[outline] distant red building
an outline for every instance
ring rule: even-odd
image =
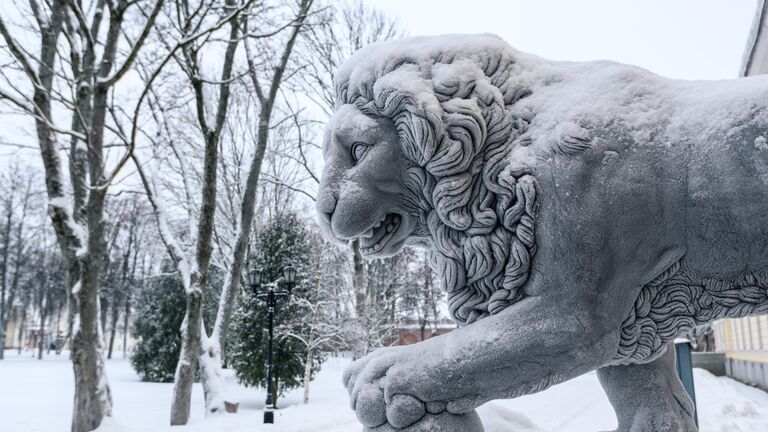
[[[440,335],[447,333],[457,328],[456,322],[448,319],[444,319],[436,322],[431,322],[423,324],[417,320],[412,319],[401,322],[395,329],[395,333],[397,338],[393,345],[407,345],[415,343]]]

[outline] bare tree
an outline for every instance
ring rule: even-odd
[[[128,320],[130,316],[132,294],[137,283],[136,276],[138,258],[140,251],[145,251],[150,248],[147,242],[147,231],[145,227],[147,211],[144,203],[138,195],[133,195],[122,201],[116,219],[123,222],[124,229],[119,233],[115,233],[117,238],[113,241],[116,256],[113,264],[110,268],[111,278],[109,328],[107,358],[111,359],[114,351],[116,338],[121,314],[125,314],[122,326],[125,338],[128,331]]]
[[[124,331],[122,344],[123,358],[127,358],[127,352],[129,324],[133,307],[135,293],[143,291],[148,263],[153,263],[153,252],[151,248],[145,249],[135,248],[131,266],[131,277],[133,282],[130,290],[126,292],[126,296],[124,304],[123,321],[123,327]],[[146,232],[144,232],[142,237],[147,236]],[[141,252],[141,260],[138,259]]]
[[[32,31],[38,36],[39,54],[32,55],[19,44],[4,18],[0,15],[0,28],[7,50],[26,79],[32,94],[12,84],[6,75],[7,88],[0,89],[2,99],[34,118],[40,152],[44,164],[49,213],[67,269],[67,285],[77,301],[70,309],[77,312],[72,343],[72,355],[75,377],[75,397],[72,430],[76,432],[93,430],[100,425],[104,417],[111,415],[112,399],[104,367],[102,332],[100,321],[99,299],[101,260],[104,250],[104,208],[109,188],[132,151],[130,147],[114,167],[108,169],[105,148],[108,106],[113,88],[130,69],[153,27],[164,1],[149,2],[122,0],[115,1],[97,0],[87,5],[78,0],[54,0],[47,2],[29,1],[29,12],[37,25]],[[60,157],[60,139],[62,135],[70,137],[69,188],[66,183]],[[144,23],[137,35],[129,35],[125,28],[130,12],[144,17]],[[71,112],[71,128],[58,126],[54,116],[55,103],[58,108]],[[59,88],[68,88],[74,96],[69,98],[59,93]],[[58,53],[67,49],[70,58],[59,58]],[[123,55],[119,46],[127,44],[130,48]],[[105,31],[101,31],[105,15],[109,15]],[[58,43],[63,34],[67,46]],[[56,80],[64,82],[54,86]],[[74,192],[69,197],[68,188]]]
[[[413,271],[421,268],[415,269],[410,264],[416,261],[414,249],[406,248],[399,254],[392,257],[372,260],[368,265],[366,276],[366,312],[363,318],[364,325],[362,329],[360,345],[363,355],[377,348],[394,344],[397,340],[396,329],[404,309],[403,300],[415,290],[412,281],[419,279]]]
[[[429,263],[428,253],[423,251],[413,258],[415,258],[409,267],[410,279],[415,282],[403,293],[401,309],[407,325],[411,319],[415,318],[419,329],[420,340],[424,340],[434,335],[440,315],[439,310],[440,299],[439,288],[435,275]],[[430,333],[426,334],[429,328]]]
[[[285,78],[286,70],[300,32],[305,26],[309,12],[315,0],[300,0],[295,18],[292,22],[290,33],[285,43],[278,51],[277,62],[272,65],[271,72],[267,74],[267,87],[262,87],[264,78],[259,72],[270,67],[259,67],[256,53],[250,42],[249,22],[246,16],[243,21],[246,55],[249,68],[248,75],[260,105],[256,146],[248,172],[240,208],[239,226],[227,276],[221,298],[212,336],[212,349],[220,354],[221,348],[226,342],[227,331],[231,317],[235,298],[240,288],[241,278],[253,222],[256,198],[263,160],[268,145],[273,111],[276,104],[280,88]]]
[[[31,290],[34,294],[39,320],[37,348],[37,359],[42,361],[46,340],[46,326],[52,307],[52,299],[54,287],[51,275],[57,273],[50,270],[55,268],[54,263],[55,257],[49,255],[47,248],[43,247],[37,254],[35,269],[35,283]],[[42,242],[44,246],[47,242],[46,235],[46,230],[42,229]]]
[[[190,174],[177,143],[171,135],[159,98],[150,95],[149,100],[159,127],[159,139],[165,142],[177,157],[187,200],[185,207],[198,213],[198,223],[194,237],[196,243],[194,257],[188,256],[175,236],[168,227],[167,213],[158,195],[157,179],[152,177],[134,155],[141,179],[152,206],[162,239],[169,254],[179,270],[187,293],[187,309],[182,330],[182,348],[177,371],[171,419],[171,424],[185,424],[189,416],[192,383],[198,366],[203,380],[207,413],[237,410],[237,404],[226,395],[221,369],[221,352],[219,340],[221,321],[217,318],[212,335],[208,336],[202,321],[203,292],[206,288],[207,274],[214,251],[212,241],[215,231],[215,217],[217,205],[218,171],[220,163],[219,148],[229,106],[231,83],[237,79],[234,69],[236,51],[241,40],[269,38],[287,28],[291,28],[288,46],[292,46],[306,17],[309,0],[302,2],[296,17],[287,24],[258,34],[248,29],[248,17],[257,16],[263,5],[257,3],[251,10],[251,1],[244,2],[228,0],[224,11],[238,11],[225,16],[230,30],[227,39],[221,77],[218,81],[206,80],[202,76],[199,58],[210,38],[198,43],[187,43],[182,46],[182,57],[177,62],[186,75],[192,88],[198,128],[203,137],[204,151],[202,173],[198,182],[201,186],[201,200],[193,204]],[[182,31],[182,41],[189,29],[200,28],[216,2],[204,0],[192,8],[187,1],[177,1],[175,5],[179,23],[175,26]],[[276,67],[274,84],[262,100],[270,105],[264,115],[268,127],[271,107],[274,103],[291,48]],[[213,110],[216,114],[212,121],[208,119],[206,89],[210,87],[218,88],[218,99]],[[219,316],[224,316],[223,308],[230,296],[223,293]],[[247,74],[254,76],[257,66],[249,60]],[[264,132],[264,146],[268,135]],[[240,276],[237,270],[237,283]]]
[[[333,84],[333,76],[343,62],[356,51],[369,44],[404,36],[397,21],[391,18],[381,11],[370,6],[361,0],[334,2],[332,6],[324,10],[322,25],[312,26],[300,49],[302,62],[306,66],[299,78],[301,92],[315,102],[328,118],[332,114],[335,102],[335,94]]]
[[[2,244],[0,255],[0,359],[4,359],[4,350],[8,323],[18,290],[19,276],[25,271],[27,261],[29,257],[28,251],[27,226],[33,192],[33,175],[27,174],[30,170],[14,162],[6,174],[0,178],[0,193],[3,197],[2,207],[0,211],[2,218],[2,228],[0,228],[0,240]],[[13,273],[9,270],[13,266]]]
[[[236,411],[236,405],[220,400],[222,395],[213,389],[212,374],[217,373],[205,367],[207,360],[201,355],[203,339],[205,332],[202,319],[203,301],[203,291],[206,286],[209,265],[212,253],[212,239],[216,206],[219,141],[229,107],[230,87],[234,64],[235,53],[240,41],[239,15],[233,15],[229,20],[229,35],[227,41],[220,81],[218,85],[219,94],[215,109],[215,117],[211,125],[206,109],[206,96],[204,90],[204,80],[200,68],[199,57],[205,43],[193,43],[185,45],[182,49],[184,59],[180,64],[189,78],[194,94],[197,118],[204,142],[204,161],[202,181],[202,195],[197,230],[197,245],[195,255],[195,270],[192,274],[187,293],[187,308],[182,329],[182,346],[176,374],[170,424],[175,425],[186,424],[189,418],[192,386],[198,366],[198,357],[202,361],[201,366],[207,411],[214,412],[219,410],[222,401],[227,411]],[[186,1],[176,2],[177,13],[182,17],[185,27],[192,25],[194,21]],[[226,0],[226,9],[235,9],[239,2],[235,0]]]
[[[17,176],[13,175],[9,178],[4,175],[2,179],[3,183],[0,192],[3,196],[2,208],[0,208],[3,224],[0,233],[0,241],[2,241],[2,252],[0,252],[0,359],[4,359],[4,354],[7,323],[7,317],[13,304],[15,292],[8,289],[8,270],[10,265],[11,237],[13,230],[16,192],[18,188],[16,177]],[[15,174],[16,169],[12,169],[13,174]],[[20,224],[24,221],[19,221]]]
[[[14,186],[12,219],[0,208],[0,332],[5,330],[10,305],[17,305],[21,325],[53,328],[68,310],[76,395],[71,429],[76,432],[96,429],[112,411],[112,397],[105,371],[105,356],[111,359],[121,324],[127,334],[132,305],[131,292],[151,271],[153,237],[158,236],[180,275],[186,292],[186,311],[171,413],[171,424],[186,424],[190,412],[192,383],[198,371],[202,377],[207,414],[237,410],[237,403],[227,394],[221,369],[230,318],[241,286],[250,241],[264,213],[278,213],[311,200],[318,178],[314,164],[320,145],[313,141],[319,121],[297,107],[311,98],[327,117],[333,110],[332,74],[349,54],[373,41],[399,36],[396,23],[360,2],[318,7],[320,0],[157,0],[14,0],[17,12],[0,11],[0,57],[7,61],[0,72],[0,102],[33,120],[44,171],[48,215],[33,211],[53,227],[57,252],[50,232],[45,248],[26,248],[19,238],[45,233],[20,219],[23,186]],[[317,290],[324,296],[302,299],[312,312],[304,329],[287,331],[283,336],[299,339],[306,346],[305,402],[309,392],[313,353],[341,347],[345,318],[355,315],[382,334],[394,320],[398,289],[384,284],[386,262],[369,272],[355,241],[350,252],[327,245],[326,261],[318,262]],[[131,187],[128,160],[134,164],[156,226],[145,230],[139,204],[126,204],[118,197]],[[52,263],[66,270],[66,281],[43,280],[41,275],[25,269],[25,259],[41,268]],[[204,297],[221,288],[215,323],[203,322]],[[248,116],[234,118],[230,108],[239,97]],[[229,128],[237,121],[244,138],[240,143]],[[43,356],[44,332],[39,333],[37,356]],[[370,339],[367,348],[386,342]],[[331,268],[341,260],[344,269]],[[224,284],[216,282],[223,272]]]
[[[294,297],[290,300],[295,302],[308,312],[303,318],[300,326],[296,327],[288,326],[278,328],[277,333],[280,338],[292,338],[301,343],[305,348],[303,387],[303,403],[308,403],[309,399],[314,355],[321,350],[343,347],[345,343],[343,323],[335,316],[336,308],[334,286],[328,284],[327,273],[334,271],[334,246],[315,238],[312,258],[314,267],[318,273],[311,276],[314,280],[314,289],[307,293],[305,297]]]

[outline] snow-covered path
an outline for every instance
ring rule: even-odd
[[[107,363],[115,406],[113,419],[103,432],[229,432],[252,431],[309,432],[357,432],[361,430],[352,411],[348,409],[346,394],[340,383],[340,375],[348,360],[330,358],[313,384],[310,404],[302,406],[300,389],[280,400],[275,425],[267,427],[261,423],[264,389],[250,389],[231,383],[231,388],[241,401],[241,412],[236,415],[223,415],[204,420],[201,386],[195,384],[192,418],[188,426],[171,429],[168,424],[172,385],[141,383],[126,360],[112,360]],[[0,432],[64,432],[69,430],[73,390],[72,369],[66,356],[51,356],[42,361],[34,360],[29,352],[17,357],[15,351],[6,351],[8,358],[0,363]],[[492,402],[481,408],[480,413],[488,432],[555,431],[571,432],[609,430],[616,427],[615,417],[594,373],[590,373],[537,394],[513,400]],[[695,370],[695,381],[702,432],[768,432],[768,393],[747,386],[726,378],[717,378],[702,370]]]

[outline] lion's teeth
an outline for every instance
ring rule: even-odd
[[[386,230],[389,233],[393,231],[395,227],[394,224],[391,223],[387,225]]]
[[[372,238],[373,236],[373,228],[370,228],[369,230],[365,232],[362,236],[365,238]]]

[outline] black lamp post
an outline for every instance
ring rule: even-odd
[[[268,348],[267,387],[267,395],[264,416],[264,423],[274,423],[274,416],[273,412],[276,408],[273,396],[273,328],[274,312],[276,304],[276,298],[289,295],[295,283],[296,274],[296,270],[291,264],[287,264],[283,269],[283,275],[275,281],[264,284],[267,292],[260,292],[262,275],[262,269],[257,267],[252,268],[248,274],[248,278],[251,289],[256,297],[262,299],[266,299],[268,311],[268,327],[269,331]],[[278,289],[281,282],[288,290]]]

